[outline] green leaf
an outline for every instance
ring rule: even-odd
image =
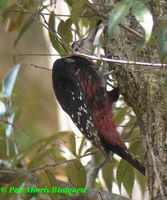
[[[146,177],[142,175],[141,174],[140,172],[136,171],[136,178],[140,186],[142,193],[144,194],[146,190],[146,185],[147,187],[146,182]]]
[[[140,133],[139,132],[138,123],[137,125],[136,117],[134,116],[128,115],[129,119],[129,120],[125,125],[122,135],[122,136],[124,139],[128,139],[134,137],[138,137]]]
[[[30,169],[35,167],[42,163],[44,163],[46,157],[55,152],[55,148],[49,148],[51,149],[47,149],[42,152],[38,154],[38,153],[35,155],[29,164],[28,167]]]
[[[134,2],[133,0],[122,0],[121,2],[117,3],[112,11],[111,11],[108,22],[108,32],[110,37],[113,31],[116,26],[117,25],[121,22],[122,22],[124,18],[128,15],[130,9]]]
[[[72,7],[73,1],[74,0],[65,0],[65,2],[69,5],[67,6]]]
[[[43,144],[42,142],[38,150],[39,152],[44,149],[48,147],[47,146],[51,145],[52,143],[56,141],[57,143],[58,140],[62,140],[62,138],[66,136],[69,132],[67,131],[61,131],[63,132],[59,132],[48,137],[43,140]]]
[[[81,16],[81,10],[83,7],[86,1],[87,0],[77,0],[77,2],[75,1],[73,1],[71,15],[71,19],[74,24],[77,24],[79,17],[80,14]]]
[[[7,7],[9,0],[0,0],[0,6],[3,7]]]
[[[52,45],[55,50],[61,55],[61,54],[65,54],[66,53],[65,51],[60,44],[58,39],[56,35],[55,24],[55,19],[54,12],[51,12],[48,25],[49,25],[49,37]]]
[[[13,199],[17,199],[18,193],[14,192],[9,192],[10,187],[19,188],[20,188],[21,191],[22,186],[23,188],[22,183],[25,183],[26,175],[18,174],[18,175],[14,180],[9,183],[11,184],[7,186],[8,190],[8,192],[4,193],[0,192],[0,199],[6,200]]]
[[[68,19],[64,22],[65,21],[61,20],[58,27],[58,32],[62,39],[62,40],[68,44],[72,41],[72,36],[71,27],[72,23],[70,18]]]
[[[101,164],[104,159],[105,159],[104,154],[102,151],[99,151],[95,153],[95,160],[96,164]]]
[[[0,123],[0,149],[1,147],[0,159],[5,160],[9,159],[8,155],[7,154],[7,147],[6,140],[5,127],[2,126],[5,125]]]
[[[0,116],[3,116],[4,115],[6,111],[6,107],[3,101],[0,100]]]
[[[104,179],[104,181],[109,191],[111,191],[113,180],[114,180],[113,173],[114,169],[113,171],[113,160],[112,158],[112,163],[110,162],[106,162],[104,166],[102,168],[102,175]]]
[[[14,47],[15,47],[22,36],[27,30],[34,21],[34,20],[32,17],[27,20],[25,22],[21,27],[19,31],[18,35],[15,41],[14,42]]]
[[[161,58],[163,62],[167,62],[167,23],[165,22],[166,23],[162,23],[158,29],[157,40],[161,56]]]
[[[150,40],[152,32],[153,26],[153,17],[151,13],[144,3],[140,2],[141,1],[136,1],[133,5],[132,9],[132,13],[133,13],[137,20],[141,25],[143,28],[145,32],[145,42],[148,42]]]
[[[48,137],[41,138],[37,140],[30,145],[27,145],[27,146],[23,148],[24,147],[20,148],[22,147],[18,148],[20,149],[20,153],[19,158],[15,161],[16,163],[14,164],[16,164],[22,160],[26,157],[29,156],[29,157],[33,154],[38,154],[44,152],[48,147],[52,147],[52,145],[51,144],[56,141],[57,142],[58,140],[62,140],[62,138],[66,135],[67,135],[68,132],[60,132],[55,134],[54,134]],[[56,147],[54,151],[54,154],[59,154],[57,155],[55,156],[60,156],[60,153],[58,147]],[[26,135],[25,134],[24,138],[25,140]],[[29,138],[26,138],[26,142],[28,139]],[[21,138],[21,142],[23,139],[23,138]],[[18,138],[15,139],[18,141]],[[23,144],[24,146],[26,145],[24,144]]]
[[[137,141],[132,144],[130,146],[128,150],[130,152],[134,154],[135,155],[136,155],[142,152],[143,154],[145,150],[144,151],[144,147],[142,147],[142,142],[141,141]]]
[[[118,125],[124,120],[127,113],[127,107],[123,108],[117,109],[117,112],[114,113],[114,121],[116,124],[117,125]]]
[[[86,138],[84,137],[82,137],[81,143],[78,150],[78,155],[81,155],[82,151],[84,147]]]
[[[50,189],[50,193],[49,191],[48,194],[51,199],[52,200],[57,200],[59,199],[59,195],[57,193],[56,196],[53,192],[52,194],[52,189],[55,185],[55,188],[58,184],[53,172],[52,171],[47,169],[48,170],[42,171],[40,172],[39,179],[40,185],[41,183],[43,187],[48,187]]]
[[[68,131],[67,133],[66,131],[66,136],[65,134],[63,138],[62,136],[61,143],[62,146],[62,142],[64,146],[67,147],[70,152],[74,155],[76,155],[76,141],[75,136],[73,132]]]
[[[52,171],[48,169],[45,170],[45,171],[49,181],[50,185],[53,186],[57,185],[57,181]]]
[[[93,152],[97,151],[96,153],[98,153],[98,150],[95,146],[93,146],[91,147],[85,150],[87,151],[84,152],[84,156],[85,155],[92,153],[93,155]],[[84,137],[84,139],[85,139],[85,138]]]
[[[71,184],[75,186],[76,187],[85,187],[86,183],[86,173],[85,169],[79,160],[75,160],[73,161],[72,161],[68,163],[67,162],[66,169],[66,173],[69,180]]]
[[[121,188],[121,184],[123,184],[123,186],[124,186],[126,190],[129,195],[130,196],[131,196],[133,187],[134,185],[134,170],[132,166],[130,166],[130,164],[124,160],[122,159],[119,163],[117,171],[117,175],[116,177],[119,188],[119,189]]]
[[[58,182],[55,177],[54,173],[50,170],[47,169],[46,171],[45,169],[46,177],[45,181],[47,181],[47,185],[48,185],[51,190],[52,188],[57,186],[58,184]],[[60,199],[58,196],[58,194],[55,195],[55,194],[51,192],[48,194],[52,200],[56,200]],[[46,185],[45,183],[44,187]]]
[[[10,97],[11,96],[14,85],[19,71],[21,65],[20,64],[16,64],[14,67],[13,66],[7,75],[6,75],[2,82],[2,94],[7,97]]]

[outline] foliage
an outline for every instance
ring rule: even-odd
[[[153,24],[153,20],[152,16],[150,12],[144,3],[140,1],[128,0],[122,0],[122,1],[115,5],[114,9],[111,11],[110,16],[108,22],[108,29],[110,36],[116,25],[123,21],[130,11],[130,8],[132,13],[136,18],[139,23],[140,23],[143,28],[145,32],[145,41],[147,42],[150,40],[152,32]],[[148,25],[149,23],[149,27]]]
[[[76,138],[72,132],[58,132],[46,137],[35,140],[29,140],[29,143],[25,145],[26,141],[20,141],[19,136],[20,132],[27,137],[29,137],[27,133],[30,130],[20,130],[15,124],[15,115],[17,115],[17,107],[12,107],[13,90],[14,84],[17,78],[20,64],[16,64],[4,78],[2,82],[0,104],[0,133],[1,131],[0,146],[1,150],[0,159],[8,161],[12,168],[19,168],[29,170],[29,173],[15,180],[14,184],[21,187],[30,186],[29,176],[33,173],[40,178],[40,182],[36,179],[34,185],[51,187],[59,184],[58,177],[68,177],[71,186],[84,187],[86,183],[86,164],[78,160],[86,153],[94,152],[92,148],[85,151],[85,141],[83,138],[78,151],[77,150]],[[79,39],[88,33],[90,27],[98,21],[99,17],[95,16],[93,12],[88,6],[88,1],[84,0],[80,0],[75,3],[75,0],[66,1],[70,14],[65,20],[56,15],[54,10],[39,1],[23,1],[15,2],[8,0],[0,1],[0,11],[1,21],[5,26],[5,30],[9,32],[13,31],[17,31],[17,36],[13,45],[16,47],[20,40],[24,38],[24,34],[30,27],[35,20],[47,27],[51,44],[61,56],[69,52],[71,44],[76,38]],[[110,38],[118,25],[125,20],[130,12],[142,27],[145,34],[145,45],[151,45],[148,43],[154,42],[152,34],[153,24],[153,18],[150,11],[147,6],[147,1],[122,0],[117,3],[111,11],[108,20],[108,33]],[[124,161],[122,159],[119,163],[115,156],[112,163],[106,162],[101,168],[104,181],[107,187],[108,191],[112,191],[112,187],[114,183],[118,184],[119,189],[124,186],[130,197],[136,178],[144,192],[145,186],[145,179]],[[123,139],[128,140],[129,151],[142,159],[143,150],[144,148],[139,137],[140,133],[137,124],[136,119],[130,108],[122,102],[121,106],[114,111],[114,119],[118,127],[122,125],[121,130]],[[162,61],[166,61],[167,53],[166,46],[166,22],[161,22],[157,29],[157,39],[156,43],[158,44]],[[62,150],[62,146],[67,148],[71,155],[72,160],[70,163]],[[46,23],[45,15],[41,14],[45,10],[49,11],[49,16],[48,23]],[[102,159],[103,155],[99,154],[94,154],[98,164]],[[41,198],[41,194],[31,193],[28,198],[32,197]],[[44,165],[47,163],[56,165],[51,169]],[[20,196],[24,199],[27,194],[21,194],[15,193],[14,196]],[[52,194],[44,194],[52,199],[57,198]],[[7,198],[4,194],[0,194],[1,199]],[[45,166],[42,171],[40,166]],[[101,182],[99,187],[103,187]],[[66,171],[62,166],[65,167]]]

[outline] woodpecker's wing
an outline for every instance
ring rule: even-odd
[[[85,99],[81,86],[76,77],[74,73],[73,75],[70,70],[69,72],[70,67],[73,67],[64,59],[59,59],[54,63],[52,75],[52,80],[55,96],[56,96],[59,103],[63,109],[71,118],[74,123],[84,135],[88,140],[96,146],[104,151],[103,146],[99,137],[98,138],[98,133],[92,119],[91,113]]]

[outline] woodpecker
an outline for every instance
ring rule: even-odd
[[[116,154],[128,162],[145,176],[145,169],[141,162],[138,161],[133,155],[129,153],[125,145],[116,129],[116,125],[114,123],[112,115],[112,110],[111,101],[115,101],[117,99],[111,97],[112,95],[107,92],[105,88],[102,87],[102,82],[100,77],[97,73],[94,68],[94,64],[86,58],[79,56],[74,55],[67,57],[56,60],[53,66],[52,75],[52,82],[55,95],[58,101],[62,108],[70,117],[74,123],[85,137],[94,145],[100,149],[109,157],[111,151]],[[114,93],[118,94],[118,89]]]

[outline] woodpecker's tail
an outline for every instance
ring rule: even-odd
[[[135,156],[128,152],[128,151],[125,145],[121,140],[116,144],[115,145],[111,144],[111,142],[104,140],[105,139],[101,137],[102,143],[102,144],[106,144],[105,145],[106,154],[108,154],[110,151],[116,154],[126,161],[135,168],[141,173],[145,176],[145,168],[144,166]]]
[[[143,164],[133,155],[130,153],[125,149],[122,151],[120,152],[122,153],[117,154],[120,156],[135,168],[145,176],[145,168]]]

